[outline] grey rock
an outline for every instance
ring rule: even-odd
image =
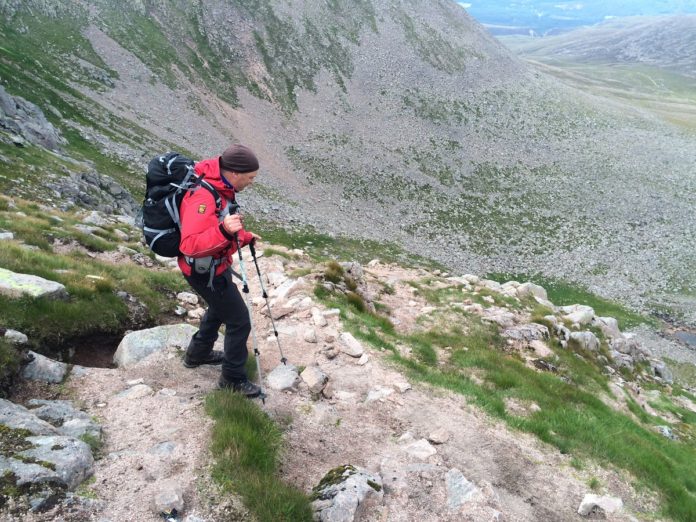
[[[90,225],[94,225],[98,227],[108,226],[109,222],[106,217],[97,211],[91,211],[87,216],[82,219],[82,223]]]
[[[309,327],[304,330],[303,337],[304,340],[309,343],[317,343],[318,341],[317,334],[314,328]]]
[[[633,357],[630,355],[621,353],[612,349],[611,355],[614,362],[616,366],[620,368],[624,367],[632,371],[635,363]]]
[[[450,435],[449,431],[444,428],[440,428],[430,433],[428,437],[428,441],[434,444],[442,444],[446,443],[449,439]]]
[[[380,400],[394,393],[394,389],[385,387],[377,386],[368,392],[367,398],[364,402],[369,403]]]
[[[324,327],[328,325],[328,322],[325,316],[321,312],[318,308],[312,308],[311,312],[312,314],[312,320],[315,326]]]
[[[186,324],[161,326],[149,329],[132,332],[124,336],[114,355],[114,362],[117,366],[126,368],[131,367],[153,353],[172,347],[186,348],[197,330],[194,326]]]
[[[101,426],[97,423],[86,413],[75,408],[71,401],[63,400],[43,400],[33,399],[28,401],[28,405],[33,408],[30,411],[39,418],[48,422],[57,428],[62,435],[78,438],[84,435],[88,435],[92,437],[101,438],[102,431]]]
[[[652,367],[654,374],[668,384],[672,384],[674,381],[673,373],[667,366],[663,361],[657,361],[652,363]]]
[[[5,240],[13,240],[14,238],[14,234],[11,232],[7,232],[3,231],[1,232],[0,233],[0,241]]]
[[[674,433],[671,427],[663,425],[659,425],[661,426],[656,426],[657,431],[662,435],[667,438],[671,440],[678,440],[678,438]]]
[[[41,298],[52,299],[63,298],[67,296],[67,292],[64,285],[33,275],[17,273],[1,268],[0,269],[0,294],[4,295],[11,298],[18,298],[24,296],[28,296],[34,298]]]
[[[0,399],[0,424],[8,427],[12,429],[22,429],[27,430],[35,435],[59,435],[59,431],[53,426],[47,422],[40,419],[28,409],[4,399]]]
[[[372,508],[381,503],[383,496],[383,487],[380,475],[370,473],[366,470],[344,465],[342,474],[338,477],[334,477],[340,469],[332,471],[325,477],[327,484],[313,488],[318,499],[311,504],[315,512],[315,519],[324,522],[351,522],[358,520]]]
[[[595,352],[599,350],[600,343],[596,336],[592,332],[588,331],[584,331],[582,332],[573,332],[570,334],[569,343],[571,346],[573,345],[581,349]]]
[[[89,446],[85,443],[72,437],[56,436],[33,436],[26,439],[36,447],[21,452],[18,454],[28,457],[53,464],[56,473],[59,478],[69,489],[73,489],[92,474],[94,462]]]
[[[21,374],[25,379],[51,383],[59,383],[63,381],[68,369],[67,364],[53,360],[40,354],[30,351],[29,354],[33,356],[33,360],[26,365],[22,370]]]
[[[267,377],[267,381],[269,388],[279,391],[289,390],[294,388],[298,381],[299,377],[297,369],[294,365],[288,364],[280,364],[269,373]]]
[[[470,500],[479,491],[477,487],[466,479],[460,470],[453,468],[448,471],[445,475],[445,480],[447,491],[447,505],[449,510],[454,511],[459,511],[466,502]]]
[[[543,340],[549,338],[549,332],[547,327],[543,325],[535,323],[529,323],[505,329],[501,334],[505,337],[518,341],[530,342],[536,340]]]
[[[12,343],[17,345],[22,344],[26,344],[28,341],[28,337],[24,334],[18,331],[11,329],[7,329],[4,335],[5,339]]]
[[[157,491],[153,499],[153,511],[158,514],[162,513],[166,514],[170,514],[175,510],[180,513],[184,510],[184,501],[182,488],[176,480],[166,480],[159,484],[157,488]]]

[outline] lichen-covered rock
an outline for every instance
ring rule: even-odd
[[[312,505],[315,511],[315,518],[323,522],[352,522],[359,519],[381,503],[383,496],[382,478],[377,474],[370,473],[366,470],[349,465],[345,465],[333,469],[327,473],[313,490],[312,497],[314,501]]]
[[[47,400],[31,399],[27,404],[31,408],[30,412],[39,418],[55,426],[62,435],[78,438],[82,437],[86,435],[97,439],[101,438],[102,431],[101,426],[94,421],[88,414],[75,408],[71,401],[63,400]]]
[[[15,404],[5,399],[0,399],[0,429],[5,428],[16,430],[25,430],[31,434],[36,435],[59,435],[58,430],[46,421],[40,419],[29,410],[23,406]]]
[[[65,286],[57,282],[48,280],[37,276],[26,274],[16,273],[0,267],[0,294],[4,295],[11,298],[19,298],[23,296],[28,296],[34,298],[38,298],[55,299],[67,297],[67,292]]]

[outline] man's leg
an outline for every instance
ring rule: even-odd
[[[217,336],[217,331],[221,323],[226,324],[226,330],[224,346],[224,356],[222,362],[222,381],[234,383],[246,380],[245,364],[248,356],[246,343],[250,332],[250,322],[247,308],[236,286],[232,281],[230,272],[227,272],[213,278],[213,290],[207,287],[208,279],[187,278],[192,286],[204,299],[208,305],[208,309],[202,321],[199,331],[195,334],[187,354],[194,360],[201,360],[209,353]]]

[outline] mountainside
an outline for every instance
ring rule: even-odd
[[[335,234],[398,242],[413,252],[471,271],[539,274],[577,281],[600,293],[648,310],[665,309],[693,322],[694,255],[691,247],[695,233],[693,164],[696,158],[693,136],[629,105],[587,95],[527,68],[454,3],[446,1],[277,2],[271,1],[138,2],[83,1],[68,4],[46,1],[0,2],[3,17],[0,71],[6,91],[36,103],[67,140],[57,156],[30,148],[18,149],[8,137],[0,152],[6,157],[0,187],[12,193],[56,198],[39,173],[112,176],[138,198],[143,183],[139,171],[151,154],[167,149],[184,149],[196,157],[216,154],[232,139],[251,145],[263,160],[259,187],[241,201],[253,214],[284,223],[307,224]],[[19,169],[32,188],[13,182]]]
[[[696,79],[696,15],[680,15],[678,16],[644,17],[629,17],[610,20],[599,25],[578,29],[561,35],[539,39],[529,39],[509,40],[514,48],[522,55],[530,57],[544,57],[555,56],[560,59],[565,59],[587,63],[609,63],[613,64],[638,63],[666,69]]]

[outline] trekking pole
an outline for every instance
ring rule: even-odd
[[[243,292],[245,296],[245,300],[247,307],[250,321],[252,338],[252,342],[256,363],[258,377],[261,390],[259,397],[264,405],[266,396],[263,390],[263,385],[262,372],[260,364],[260,352],[258,348],[258,344],[252,315],[252,309],[250,301],[248,282],[242,254],[240,242],[237,234],[234,235],[237,247],[237,251],[239,255],[240,269],[240,273],[242,277],[243,287]]]
[[[276,327],[268,297],[258,263],[255,250],[254,241],[248,244],[255,265],[262,291],[262,295],[265,299],[272,325],[275,338],[276,339],[281,359],[280,359],[283,364],[287,364],[287,360],[284,356],[279,339],[279,334]]]

